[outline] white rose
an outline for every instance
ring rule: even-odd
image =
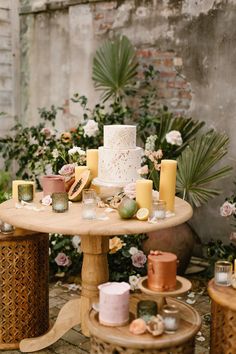
[[[99,131],[98,124],[98,123],[93,120],[90,119],[84,127],[84,135],[89,136],[87,137],[92,137],[96,136]]]
[[[50,195],[45,195],[47,196],[43,197],[41,203],[42,201],[42,205],[47,206],[51,205],[52,203],[52,199]]]
[[[129,276],[129,282],[131,290],[133,291],[137,289],[138,289],[138,284],[140,276],[138,273],[136,277],[136,275]]]
[[[58,150],[55,148],[54,150],[53,148],[52,155],[55,160],[56,159],[58,158],[59,154]]]
[[[51,164],[47,164],[45,167],[45,174],[48,175],[52,175],[53,173],[52,165]]]
[[[129,250],[129,253],[132,255],[136,254],[139,250],[135,247],[131,247]]]
[[[233,204],[227,201],[225,202],[224,202],[220,209],[220,212],[221,216],[227,217],[230,216],[236,212],[235,203]]]
[[[181,146],[183,142],[182,137],[180,132],[175,130],[174,130],[170,131],[170,132],[166,134],[166,140],[169,144],[174,145]]]
[[[84,155],[87,153],[79,147],[75,146],[72,147],[74,148],[71,148],[68,152],[69,155],[72,155],[78,153],[80,155]]]
[[[72,240],[72,244],[75,249],[78,249],[79,245],[80,247],[81,240],[80,236],[76,235],[74,236],[73,236]]]

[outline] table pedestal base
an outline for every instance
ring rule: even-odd
[[[102,283],[107,282],[109,277],[107,255],[109,248],[109,236],[91,236],[82,236],[81,248],[83,252],[82,281],[82,288],[81,299],[74,299],[65,304],[61,310],[55,323],[51,329],[44,335],[37,338],[25,339],[21,341],[20,346],[21,352],[34,352],[45,348],[54,343],[64,335],[69,330],[76,325],[81,324],[82,333],[87,336],[89,336],[89,332],[87,324],[87,314],[93,302],[96,302],[98,298],[98,285]]]

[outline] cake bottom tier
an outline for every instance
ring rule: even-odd
[[[128,149],[118,150],[101,147],[100,146],[99,151],[98,181],[102,182],[120,186],[124,186],[129,183],[135,182],[139,177],[138,170],[140,169],[141,165],[142,152],[143,152],[142,148]]]

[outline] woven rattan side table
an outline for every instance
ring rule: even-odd
[[[129,325],[118,327],[107,327],[100,324],[98,320],[98,314],[93,310],[90,311],[88,317],[88,325],[91,336],[91,347],[90,354],[121,354],[125,353],[130,354],[140,354],[145,352],[147,354],[194,354],[195,340],[195,334],[199,331],[201,324],[201,320],[199,315],[195,309],[184,303],[174,299],[168,298],[167,301],[168,304],[175,304],[180,308],[181,316],[180,329],[173,334],[164,334],[159,337],[154,337],[150,334],[134,335],[129,332]],[[144,299],[153,299],[155,298],[144,294],[137,294],[131,297],[130,312],[130,320],[134,319],[136,311],[136,307],[139,300]]]
[[[18,229],[13,234],[9,235],[0,234],[0,349],[15,349],[19,348],[19,343],[23,338],[34,337],[44,334],[48,330],[49,324],[48,285],[48,234],[40,234]]]
[[[210,354],[236,354],[236,290],[231,287],[226,287],[215,285],[214,278],[208,283],[208,292],[210,297],[212,301],[211,306],[212,319],[211,324],[211,331]]]

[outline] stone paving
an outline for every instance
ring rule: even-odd
[[[206,282],[200,278],[189,278],[192,282],[193,285],[192,290],[189,294],[184,297],[178,299],[185,301],[194,307],[199,313],[202,319],[202,326],[201,330],[196,337],[196,347],[195,354],[208,354],[209,352],[210,319],[210,302],[206,290]],[[48,348],[34,353],[43,354],[84,354],[90,352],[90,343],[89,339],[81,334],[80,326],[77,326],[65,334],[63,338]],[[56,319],[59,311],[63,304],[73,297],[78,296],[76,291],[70,290],[65,285],[51,284],[50,287],[50,318],[52,322]],[[8,351],[4,351],[4,354],[16,354],[21,352],[17,350],[12,350]]]

